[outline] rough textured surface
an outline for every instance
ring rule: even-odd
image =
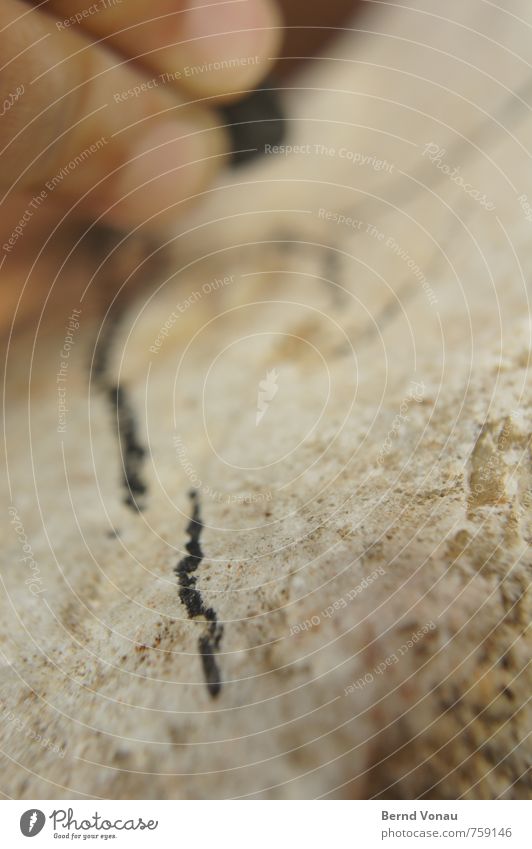
[[[42,318],[9,345],[6,436],[9,461],[2,532],[1,705],[2,792],[13,797],[259,797],[524,798],[530,796],[529,638],[532,499],[529,279],[532,228],[520,195],[532,195],[529,47],[532,13],[525,3],[514,3],[512,16],[480,2],[447,4],[445,11],[418,1],[368,17],[366,33],[346,34],[330,61],[321,60],[286,98],[296,143],[311,150],[263,160],[216,187],[188,231],[142,265],[130,245],[99,245],[103,264],[85,296],[89,249],[83,244],[61,271]],[[81,309],[64,381],[68,411],[58,420],[57,378],[68,318]],[[467,189],[439,167],[459,168]],[[21,560],[21,532],[35,564]],[[61,264],[51,257],[47,290]]]

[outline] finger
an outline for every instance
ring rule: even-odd
[[[169,82],[197,96],[230,96],[236,92],[253,88],[267,73],[276,54],[282,31],[278,12],[274,0],[142,0],[97,0],[91,5],[85,0],[51,0],[44,7],[58,15],[57,26],[64,29],[83,27],[129,57],[137,60],[154,71],[167,73]]]
[[[210,180],[222,161],[226,142],[225,134],[216,127],[216,119],[207,112],[179,101],[168,87],[145,89],[140,96],[130,96],[118,105],[113,98],[114,93],[138,88],[145,80],[103,48],[90,46],[86,36],[77,31],[59,32],[52,19],[16,0],[3,0],[0,10],[0,65],[6,92],[22,91],[20,98],[11,105],[0,123],[0,184],[5,188],[4,197],[31,187],[40,199],[27,215],[30,219],[51,195],[76,199],[85,194],[85,207],[125,224],[136,223],[166,207],[194,196]]]

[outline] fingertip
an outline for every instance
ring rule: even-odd
[[[203,96],[218,95],[229,99],[242,91],[253,89],[259,81],[266,76],[275,58],[282,34],[280,14],[276,4],[270,0],[192,0],[184,17],[182,51],[185,58],[181,82],[189,90]]]
[[[183,213],[183,205],[192,203],[223,164],[226,141],[224,134],[218,128],[200,127],[192,123],[164,122],[153,128],[133,143],[129,149],[126,162],[112,180],[106,191],[108,201],[102,210],[105,222],[122,229],[149,223],[150,227],[167,227],[169,223]]]

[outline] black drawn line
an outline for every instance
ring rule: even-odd
[[[127,388],[122,384],[117,384],[108,376],[108,364],[114,336],[120,321],[121,314],[116,310],[109,314],[106,325],[101,332],[93,358],[92,371],[93,382],[104,392],[116,424],[116,431],[120,453],[122,469],[122,481],[125,492],[123,501],[128,507],[137,512],[142,511],[145,506],[144,498],[148,488],[143,476],[143,467],[147,451],[140,441],[136,419]]]
[[[185,546],[187,553],[174,568],[174,573],[178,576],[179,596],[191,620],[201,616],[206,620],[207,626],[205,631],[198,640],[198,647],[202,662],[203,671],[208,691],[212,698],[217,696],[221,689],[221,677],[216,657],[223,634],[223,627],[218,621],[216,613],[212,607],[206,607],[201,594],[197,587],[197,576],[194,574],[203,560],[203,553],[200,542],[203,525],[200,512],[199,499],[197,491],[191,491],[189,495],[192,505],[192,514],[186,530],[189,540]]]
[[[111,405],[116,414],[118,437],[122,459],[123,482],[126,492],[124,503],[138,511],[142,510],[144,506],[142,498],[147,493],[147,486],[142,477],[143,463],[147,451],[139,441],[136,422],[125,386],[113,385],[108,388],[108,397]]]

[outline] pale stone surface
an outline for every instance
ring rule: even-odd
[[[529,46],[532,13],[523,1],[509,15],[481,2],[436,4],[417,1],[367,18],[368,33],[347,34],[333,59],[319,61],[286,100],[294,125],[290,144],[310,145],[311,152],[263,160],[221,183],[155,272],[149,263],[138,275],[152,281],[122,308],[115,327],[83,299],[83,257],[66,265],[39,329],[15,340],[9,348],[7,426],[8,480],[5,517],[2,527],[4,605],[0,645],[3,655],[0,737],[5,758],[0,789],[13,797],[353,797],[522,798],[529,796],[529,654],[531,498],[530,325],[528,287],[532,229],[518,196],[532,194]],[[189,541],[194,488],[202,519],[201,562],[193,561],[203,613],[191,622],[174,573]],[[133,445],[128,463],[147,488],[140,513],[125,504],[115,414],[108,394],[118,381],[125,392],[120,439]],[[67,321],[73,309],[82,309],[66,371],[66,431],[58,433],[57,376]],[[197,641],[210,634],[204,611],[215,610],[218,641],[208,688]],[[115,290],[137,262],[127,254],[103,266]],[[459,168],[468,189],[486,195],[484,206],[442,172],[437,163]],[[40,572],[20,560],[22,532]],[[104,367],[90,384],[89,369],[99,331],[97,365]],[[427,143],[446,150],[440,160],[423,155]]]

